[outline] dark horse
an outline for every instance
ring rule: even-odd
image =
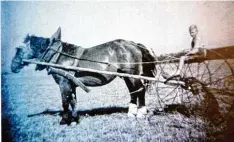
[[[130,41],[119,39],[112,41],[90,48],[82,48],[82,47],[67,43],[61,41],[61,29],[59,28],[51,38],[46,38],[33,36],[29,36],[29,35],[25,38],[24,43],[27,46],[18,47],[15,55],[12,61],[11,68],[12,72],[17,73],[26,65],[29,63],[22,62],[22,59],[38,59],[45,62],[48,62],[48,53],[45,57],[45,52],[48,52],[48,49],[53,49],[61,46],[62,48],[59,55],[54,63],[63,65],[68,66],[76,66],[85,68],[89,68],[102,71],[107,71],[124,73],[154,77],[156,69],[154,63],[150,64],[140,64],[142,62],[151,62],[156,60],[156,58],[152,51],[148,49],[144,46]],[[57,74],[52,74],[53,77],[56,83],[59,85],[62,96],[62,103],[64,111],[62,117],[61,124],[66,124],[72,121],[77,120],[76,105],[76,86],[67,78]],[[138,79],[123,77],[126,84],[130,93],[131,98],[129,108],[128,116],[134,116],[140,117],[144,116],[147,112],[145,105],[145,98],[146,86],[149,82]],[[76,72],[68,71],[71,73],[80,81],[87,86],[101,86],[107,84],[113,80],[117,76],[113,75],[102,74],[93,72],[77,71]],[[47,66],[37,65],[35,70],[43,70]],[[73,110],[69,118],[69,116],[69,104]],[[133,64],[137,62],[139,62],[139,64]],[[138,106],[136,105],[138,100]],[[77,59],[73,57],[77,57]]]

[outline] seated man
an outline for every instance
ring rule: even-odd
[[[166,73],[162,73],[162,76],[166,79],[167,79],[166,83],[169,79],[180,77],[182,72],[183,67],[185,60],[188,55],[194,54],[198,52],[200,47],[201,47],[201,39],[198,35],[198,29],[196,25],[192,25],[189,27],[189,31],[191,38],[192,36],[191,48],[187,51],[183,53],[184,55],[180,57],[180,60],[179,67],[175,72],[168,76],[168,74]]]
[[[201,43],[201,39],[198,35],[198,29],[196,25],[191,25],[189,28],[190,35],[192,38],[191,46],[190,53],[192,53],[192,54],[197,52],[196,48],[197,49],[200,48],[202,46]]]

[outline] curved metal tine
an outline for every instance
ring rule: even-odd
[[[210,62],[208,60],[208,64],[207,62],[203,62],[206,68],[205,70],[204,68],[204,70],[201,76],[199,73],[199,76],[202,80],[204,76],[205,75],[211,74],[210,73],[209,66]],[[207,68],[207,71],[209,72],[205,73],[206,71]],[[205,82],[205,81],[204,80],[204,82]]]
[[[226,62],[227,61],[222,61],[224,62],[220,65],[219,66],[219,67],[214,70],[215,71],[210,74],[210,76],[212,76],[223,66]]]
[[[164,99],[173,93],[171,92],[174,92],[174,89],[175,91],[178,87],[179,86],[175,87],[172,91],[162,98],[163,99]]]

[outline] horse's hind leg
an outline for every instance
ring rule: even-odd
[[[147,110],[145,104],[145,92],[146,90],[144,85],[142,83],[143,86],[142,87],[143,89],[139,92],[138,97],[138,106],[139,104],[137,115],[138,118],[144,118],[147,113]]]
[[[137,116],[138,117],[143,117],[147,112],[145,106],[145,88],[143,84],[140,79],[124,78],[126,84],[130,93],[131,100],[130,101],[129,107],[128,116],[133,117]],[[137,108],[137,98],[138,99],[139,111]]]

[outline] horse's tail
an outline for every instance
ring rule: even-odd
[[[156,63],[153,61],[157,61],[157,58],[155,54],[151,48],[148,48],[143,45],[138,43],[137,45],[140,49],[142,53],[142,58],[143,74],[141,75],[149,77],[155,77],[157,72],[156,67]],[[144,81],[145,86],[146,85],[150,83],[150,81]]]

